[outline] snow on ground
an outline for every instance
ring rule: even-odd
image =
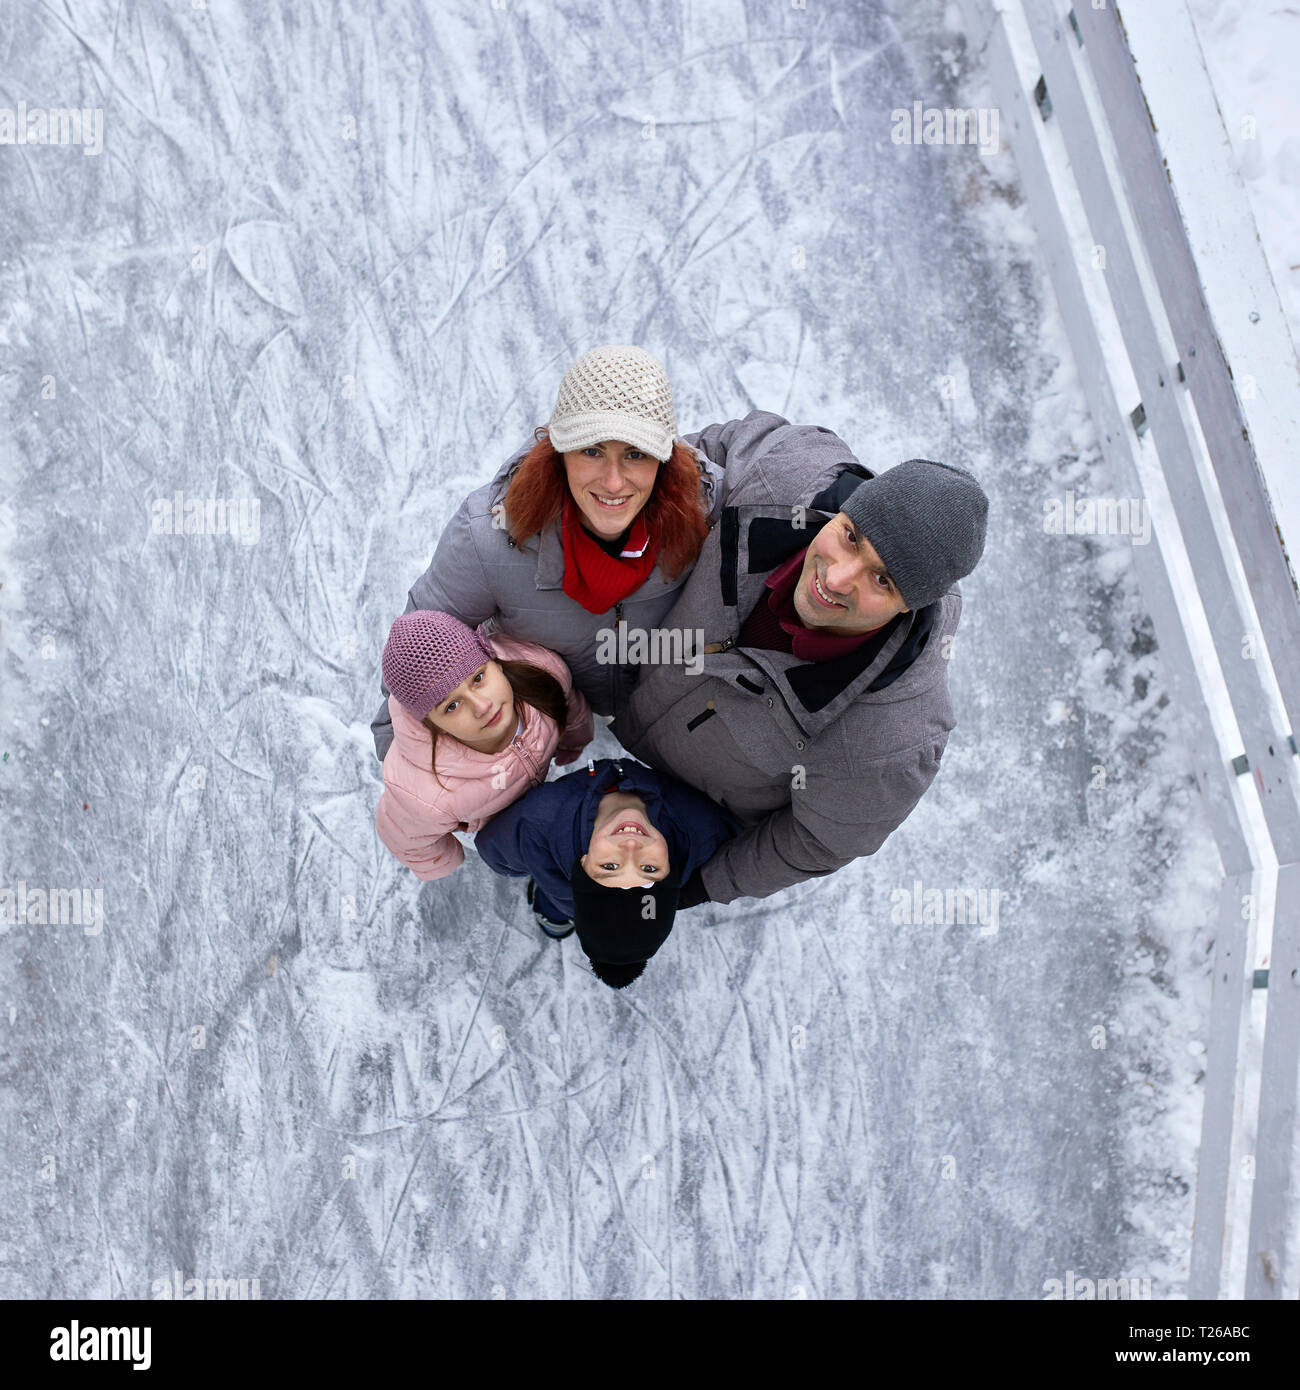
[[[13,21],[5,87],[32,103],[104,106],[104,153],[0,146],[0,384],[13,426],[2,456],[3,885],[103,888],[104,929],[20,924],[0,937],[0,1196],[14,1217],[0,1287],[6,1297],[146,1297],[160,1277],[259,1278],[262,1297],[1042,1297],[1050,1279],[1149,1277],[1153,1299],[1184,1291],[1215,865],[1124,538],[1045,534],[1045,499],[1108,486],[1008,157],[890,142],[893,109],[980,101],[980,71],[938,4],[752,9],[657,2],[638,9],[573,3],[178,8],[22,10]],[[384,636],[453,507],[547,416],[564,366],[600,341],[643,343],[667,363],[683,432],[760,406],[836,429],[873,468],[919,453],[971,466],[993,499],[986,559],[970,579],[950,677],[958,722],[934,788],[879,854],[772,898],[689,912],[637,986],[615,994],[585,970],[577,944],[541,938],[514,882],[474,859],[449,879],[422,888],[375,839],[379,776],[369,737]],[[154,502],[177,494],[259,501],[256,536],[155,534]],[[894,894],[916,884],[1001,892],[997,924],[892,922]]]

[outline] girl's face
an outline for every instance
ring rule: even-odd
[[[650,498],[660,461],[628,444],[617,441],[606,441],[583,449],[564,453],[563,458],[570,491],[589,528],[602,538],[611,539],[622,534]],[[606,505],[616,499],[618,505]]]
[[[612,790],[603,796],[599,804],[587,853],[581,859],[582,866],[593,880],[608,886],[628,888],[665,880],[670,871],[667,841],[650,823],[644,801],[634,794]]]
[[[515,734],[516,718],[513,691],[499,663],[493,660],[479,668],[457,686],[428,716],[425,722],[479,751],[495,752],[506,746]]]

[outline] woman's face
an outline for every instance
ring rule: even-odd
[[[640,797],[627,792],[611,791],[603,796],[598,806],[588,851],[581,859],[582,866],[592,879],[607,886],[627,888],[664,880],[671,872],[666,839],[651,826],[644,802]]]
[[[565,452],[562,456],[571,493],[589,528],[596,534],[608,539],[620,536],[648,500],[655,484],[660,461],[631,445],[618,441],[606,441],[580,450]],[[616,498],[618,505],[606,505]]]
[[[480,751],[495,752],[510,742],[515,732],[516,718],[512,688],[498,662],[491,660],[463,680],[430,714],[426,722],[451,735],[470,747]]]

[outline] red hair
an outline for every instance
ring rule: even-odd
[[[669,458],[660,463],[651,495],[642,510],[650,535],[659,545],[659,561],[667,578],[675,578],[697,559],[708,533],[707,515],[699,498],[701,472],[694,450],[675,439]],[[561,513],[564,495],[569,491],[563,456],[552,444],[543,425],[533,431],[537,442],[514,470],[503,502],[516,546],[536,534]]]

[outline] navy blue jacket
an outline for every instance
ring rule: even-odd
[[[587,852],[600,799],[613,788],[637,794],[644,800],[650,824],[666,838],[671,870],[679,873],[683,884],[699,866],[708,861],[723,842],[740,832],[741,823],[698,791],[675,778],[626,757],[591,760],[587,766],[535,787],[491,819],[475,836],[475,849],[493,871],[506,876],[533,876],[540,891],[535,905],[554,921],[572,920],[575,907],[568,877],[574,861]]]

